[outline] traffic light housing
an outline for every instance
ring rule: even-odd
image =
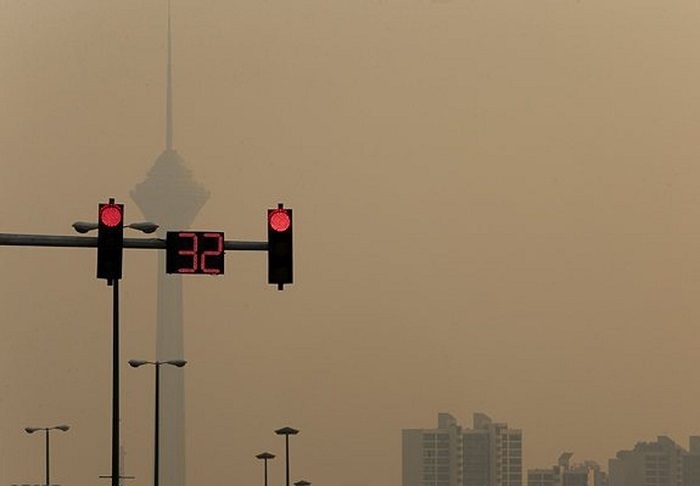
[[[123,245],[124,211],[124,204],[115,204],[112,198],[108,204],[99,203],[98,212],[97,265],[97,278],[110,280],[121,279],[122,275]]]
[[[277,209],[268,209],[268,283],[277,285],[279,290],[283,290],[284,284],[289,284],[293,283],[293,227],[292,210],[285,208],[280,203]]]

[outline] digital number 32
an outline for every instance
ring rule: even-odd
[[[178,268],[178,273],[196,273],[200,267],[203,273],[219,274],[221,270],[217,267],[209,267],[207,264],[207,256],[220,256],[223,252],[223,236],[218,233],[204,233],[202,238],[212,238],[216,240],[216,249],[210,250],[205,250],[199,254],[199,241],[197,233],[187,232],[179,233],[180,238],[192,238],[192,248],[189,250],[179,250],[178,255],[191,258],[191,266]]]

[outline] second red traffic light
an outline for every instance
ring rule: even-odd
[[[277,209],[268,209],[268,283],[277,285],[279,290],[283,290],[284,284],[289,284],[293,283],[293,225],[292,210],[285,208],[280,203]]]
[[[108,204],[99,204],[98,213],[97,264],[97,278],[101,278],[109,280],[121,279],[122,275],[123,245],[124,209],[123,204],[115,204],[112,198]]]

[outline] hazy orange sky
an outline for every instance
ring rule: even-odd
[[[700,433],[697,406],[700,262],[700,90],[700,5],[697,1],[617,0],[173,0],[175,147],[211,196],[192,227],[225,231],[227,239],[265,240],[265,210],[281,201],[295,210],[296,283],[281,293],[266,284],[266,259],[263,253],[228,253],[226,276],[185,278],[187,474],[189,484],[262,484],[262,465],[253,456],[266,449],[280,457],[269,464],[271,485],[283,482],[283,440],[272,431],[287,424],[302,430],[292,441],[292,480],[307,479],[315,485],[398,485],[402,428],[434,427],[438,411],[451,412],[466,426],[476,410],[523,430],[525,468],[550,467],[563,450],[606,464],[617,451],[666,433],[685,447],[688,435]],[[164,147],[166,0],[0,0],[0,232],[70,234],[72,221],[96,219],[97,204],[113,197],[126,204],[127,221],[143,219],[128,193],[146,174]],[[43,440],[25,434],[22,427],[69,423],[72,430],[52,436],[52,480],[63,485],[106,484],[96,476],[110,473],[111,291],[96,275],[93,249],[0,248],[2,319],[0,345],[0,484],[43,482]],[[127,358],[154,358],[156,256],[154,251],[126,250],[122,287],[122,434],[131,486],[151,482],[153,373],[127,368]]]

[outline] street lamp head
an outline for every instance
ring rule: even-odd
[[[83,234],[93,230],[98,229],[98,224],[91,222],[85,222],[79,221],[73,223],[72,226],[77,232]]]
[[[272,459],[276,457],[275,455],[268,452],[263,452],[259,454],[258,454],[255,456],[256,458],[265,460]]]
[[[70,428],[70,426],[63,424],[60,425],[51,427],[26,427],[24,430],[29,434],[33,433],[37,431],[46,431],[55,430],[68,431]]]
[[[138,222],[136,223],[132,223],[125,226],[142,232],[148,234],[155,232],[160,226],[152,222]]]
[[[300,480],[296,482],[293,484],[296,486],[310,486],[311,484],[311,483],[305,480]]]
[[[187,360],[177,359],[175,360],[170,360],[162,362],[162,364],[166,364],[178,367],[180,368],[185,366],[187,364]]]
[[[287,426],[274,431],[278,435],[295,435],[299,433],[299,430],[297,430],[288,426]]]
[[[158,366],[165,364],[175,366],[181,368],[187,364],[186,360],[179,359],[163,361],[157,361],[137,360],[133,359],[128,361],[129,365],[135,368],[148,364]]]

